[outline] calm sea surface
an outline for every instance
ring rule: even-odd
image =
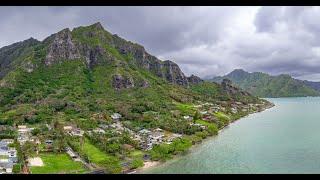
[[[196,147],[192,148],[191,152],[186,155],[167,162],[157,167],[148,170],[143,173],[320,173],[320,97],[305,97],[303,98],[278,98],[266,99],[276,104],[274,107],[263,112],[250,115],[247,117],[239,120],[229,126],[220,132],[218,136],[210,138]]]

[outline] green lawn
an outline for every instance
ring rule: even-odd
[[[75,174],[82,173],[86,172],[86,170],[81,163],[82,162],[76,162],[71,159],[67,154],[63,153],[64,154],[44,153],[45,154],[40,154],[40,156],[45,166],[41,167],[31,167],[30,169],[33,175],[34,174]]]
[[[188,115],[193,115],[193,114],[195,111],[195,109],[192,104],[188,104],[176,103],[176,105],[179,111],[180,110],[183,114]]]
[[[222,112],[217,112],[213,114],[220,120],[223,119],[230,120],[230,117]]]
[[[144,153],[140,150],[135,150],[130,153],[130,157],[137,158],[142,158]]]
[[[196,120],[196,123],[207,126],[211,125],[212,123],[202,120]]]
[[[99,149],[93,145],[92,145],[88,139],[86,139],[83,148],[83,150],[88,157],[90,161],[91,162],[101,167],[103,167],[108,171],[113,173],[117,173],[121,171],[120,163],[119,159],[114,156],[107,154]]]
[[[83,150],[87,156],[88,156],[90,161],[94,163],[97,163],[102,161],[108,158],[108,155],[100,150],[96,147],[90,143],[88,139],[87,138],[84,144],[83,149]]]

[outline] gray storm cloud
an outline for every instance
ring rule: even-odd
[[[109,31],[123,37],[128,40],[142,44],[151,53],[162,59],[170,59],[178,63],[187,75],[195,74],[201,77],[209,76],[222,75],[231,71],[236,68],[242,68],[250,72],[259,71],[274,74],[289,74],[301,79],[320,80],[320,25],[317,21],[320,17],[320,7],[314,7],[0,7],[0,47],[32,37],[42,40],[49,35],[67,27],[71,28],[94,23],[98,21]]]

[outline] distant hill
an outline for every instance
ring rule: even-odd
[[[312,88],[318,91],[320,91],[320,82],[316,82],[304,80],[301,82],[303,83],[307,86]]]
[[[209,81],[220,83],[224,79],[230,79],[234,84],[247,91],[254,95],[261,97],[288,97],[311,96],[320,96],[320,83],[318,82],[304,81],[293,78],[289,75],[284,74],[276,76],[272,76],[265,73],[260,72],[256,72],[250,73],[245,71],[241,69],[237,69],[224,76],[218,76],[211,79]]]

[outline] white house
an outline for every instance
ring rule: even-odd
[[[202,111],[199,113],[203,115],[209,113],[206,111]]]
[[[238,112],[237,109],[238,108],[232,107],[231,110],[232,113],[234,114]]]
[[[188,116],[184,116],[182,117],[186,120],[192,120],[193,118],[193,117],[186,115]]]
[[[65,126],[62,128],[66,131],[70,131],[74,128],[71,126]]]
[[[99,134],[105,134],[105,130],[104,130],[100,128],[97,128],[92,131]]]
[[[114,120],[119,120],[122,116],[122,115],[118,113],[113,113],[115,114],[111,115],[111,118]]]
[[[146,129],[143,129],[139,131],[139,134],[146,135],[151,133],[152,132]]]
[[[72,136],[78,136],[82,137],[84,135],[84,131],[78,128],[76,129],[74,129],[71,133]]]

